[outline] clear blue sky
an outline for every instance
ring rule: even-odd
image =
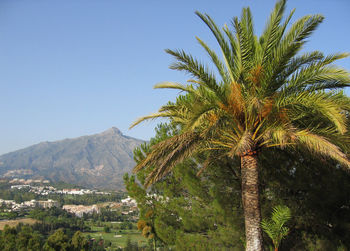
[[[153,129],[157,122],[142,124],[134,129],[127,130],[131,123],[137,118],[155,111],[169,100],[173,100],[178,92],[165,90],[153,90],[151,86],[162,81],[174,81],[183,82],[188,78],[181,73],[173,71],[167,68],[173,59],[163,52],[165,48],[181,48],[204,60],[208,60],[194,38],[198,36],[215,48],[216,45],[209,31],[193,12],[197,10],[210,14],[220,26],[230,22],[231,18],[240,14],[242,7],[250,6],[253,12],[256,32],[260,34],[275,1],[271,0],[193,0],[159,1],[84,0],[0,0],[0,154],[19,149],[43,141],[51,141],[101,132],[113,126],[118,127],[124,134],[143,139],[149,139],[154,133]],[[350,0],[289,0],[287,9],[296,8],[296,12],[293,20],[307,14],[320,13],[326,17],[325,21],[311,38],[306,50],[316,49],[326,53],[350,51]],[[350,71],[350,59],[345,59],[337,63]]]

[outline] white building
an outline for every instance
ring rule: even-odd
[[[95,212],[98,213],[100,213],[100,211],[97,205],[86,206],[82,205],[64,205],[63,208],[63,210],[65,210],[76,215],[78,217],[82,217],[84,213],[87,214],[91,214]]]

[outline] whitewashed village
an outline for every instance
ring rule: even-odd
[[[43,200],[37,200],[33,199],[29,201],[25,201],[18,203],[14,200],[7,200],[0,198],[0,206],[3,212],[17,212],[34,208],[48,209],[52,207],[60,207],[64,210],[78,217],[83,217],[84,214],[92,214],[94,213],[99,214],[102,207],[107,207],[113,210],[124,208],[121,212],[122,215],[136,214],[137,210],[137,205],[136,201],[128,196],[128,197],[120,200],[120,202],[109,202],[100,204],[86,205],[72,205],[68,204],[62,205],[57,201],[51,199]],[[11,190],[21,190],[43,196],[52,194],[80,196],[81,195],[108,195],[112,193],[90,189],[74,188],[58,189],[51,185],[50,186],[50,181],[46,180],[18,179],[16,178],[8,181],[11,185]]]

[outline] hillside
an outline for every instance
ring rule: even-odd
[[[119,189],[123,187],[123,173],[130,172],[134,165],[133,154],[133,149],[141,144],[143,141],[123,135],[118,128],[113,127],[99,134],[52,142],[44,142],[16,151],[0,156],[0,174],[2,177],[25,178],[43,178],[48,179],[54,182],[61,181],[69,183],[98,188]]]

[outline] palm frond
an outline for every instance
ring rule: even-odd
[[[343,111],[343,106],[341,102],[342,98],[343,97],[336,94],[323,92],[303,92],[301,93],[296,93],[287,97],[280,101],[280,107],[283,107],[287,109],[291,115],[293,117],[297,120],[303,119],[311,114],[321,116],[325,119],[331,122],[340,133],[345,133],[347,129],[347,119]],[[321,117],[315,117],[314,119],[319,121]]]
[[[170,89],[176,89],[181,91],[190,92],[194,92],[194,88],[190,85],[184,85],[179,83],[171,82],[164,81],[164,82],[159,83],[153,86],[155,87],[152,88],[157,89],[165,89],[163,88]]]
[[[176,164],[181,163],[185,159],[193,154],[194,151],[198,148],[198,144],[201,144],[200,138],[200,134],[193,132],[188,132],[183,134],[174,136],[171,138],[161,142],[154,146],[151,154],[149,154],[145,160],[141,162],[134,168],[134,173],[148,166],[157,166],[149,175],[146,179],[145,186],[147,187],[162,178],[170,172]]]
[[[270,129],[266,130],[263,135],[264,140],[260,145],[260,146],[273,147],[278,147],[282,149],[286,148],[288,146],[295,144],[295,129],[291,128],[291,126],[277,126],[275,125],[270,127]]]
[[[260,39],[263,49],[263,54],[261,63],[264,67],[264,62],[268,62],[270,59],[271,54],[273,50],[278,43],[280,38],[280,25],[282,20],[286,5],[286,0],[281,0],[276,3],[276,4],[271,14],[265,29]]]
[[[319,60],[323,59],[324,57],[323,53],[322,53],[318,51],[314,51],[314,52],[307,53],[301,54],[303,55],[293,57],[286,66],[285,68],[280,74],[277,78],[276,81],[279,86],[281,86],[286,83],[286,80],[288,80],[291,74],[292,74],[304,67],[316,62]]]
[[[280,42],[272,52],[272,59],[264,64],[264,67],[270,69],[265,81],[269,85],[267,89],[269,92],[266,94],[269,95],[279,88],[284,83],[285,79],[281,81],[279,77],[284,70],[285,70],[289,63],[297,54],[301,49],[306,39],[311,33],[322,21],[323,17],[319,15],[315,15],[313,16],[307,16],[301,19],[292,26],[288,33],[284,36]]]
[[[229,76],[224,65],[216,54],[215,51],[211,50],[206,43],[203,42],[200,38],[196,37],[197,40],[206,51],[210,57],[217,69],[220,74],[221,78],[222,78],[223,82],[229,82]]]
[[[273,208],[273,212],[271,218],[272,221],[281,229],[285,223],[291,219],[291,212],[289,208],[288,207],[279,205]]]
[[[230,47],[223,34],[217,26],[213,20],[209,15],[200,13],[201,12],[195,11],[196,15],[201,18],[201,19],[208,27],[212,32],[216,39],[219,45],[223,55],[225,61],[229,63],[230,62],[232,61],[231,56],[231,52]]]
[[[186,53],[182,50],[175,51],[168,49],[167,48],[166,52],[174,57],[179,61],[174,63],[169,67],[172,69],[176,70],[185,71],[190,74],[194,77],[201,81],[202,84],[207,86],[210,89],[214,91],[219,91],[217,90],[221,88],[217,85],[217,81],[213,74],[209,72],[207,68],[197,60],[195,59],[190,55]]]
[[[346,155],[342,152],[340,148],[323,137],[312,133],[307,130],[303,130],[303,131],[296,132],[297,142],[302,146],[304,146],[312,153],[321,155],[325,157],[328,157],[337,161],[348,168],[350,168],[350,161],[348,160]]]
[[[345,70],[334,66],[329,64],[338,59],[347,57],[349,54],[335,54],[301,68],[290,77],[288,84],[284,86],[282,91],[286,93],[292,93],[296,91],[301,91],[308,90],[313,91],[320,90],[341,88],[350,85],[350,74]]]
[[[244,8],[242,12],[242,14],[240,22],[238,22],[238,19],[234,19],[235,25],[240,27],[236,30],[240,33],[238,33],[240,47],[242,64],[244,68],[248,71],[254,64],[253,58],[255,55],[255,39],[253,26],[253,22],[251,12],[249,8]]]
[[[286,237],[289,232],[289,228],[284,226],[291,218],[291,212],[289,208],[285,206],[277,206],[273,208],[271,219],[263,219],[261,223],[262,228],[266,234],[270,237],[276,249],[278,248],[282,239]]]
[[[171,114],[169,114],[158,112],[160,113],[154,113],[147,116],[142,117],[138,119],[134,122],[133,122],[129,128],[130,129],[134,127],[142,122],[146,121],[147,120],[152,120],[158,118],[163,118],[171,116]]]
[[[232,82],[234,81],[238,81],[238,78],[239,80],[242,69],[242,65],[241,54],[239,44],[235,36],[226,25],[225,25],[223,29],[230,42],[230,47],[231,53],[230,62],[225,61]]]

